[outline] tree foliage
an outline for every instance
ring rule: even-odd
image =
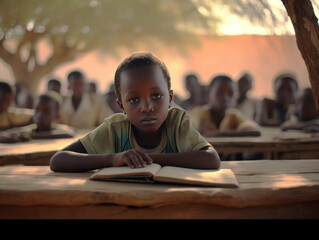
[[[26,82],[30,90],[34,90],[40,78],[49,73],[57,66],[68,61],[72,60],[80,54],[87,52],[98,47],[105,52],[115,54],[120,47],[134,48],[138,44],[151,44],[155,42],[163,42],[168,45],[173,44],[177,47],[182,47],[184,43],[196,40],[189,29],[197,27],[207,28],[206,18],[198,10],[196,4],[188,0],[179,0],[175,1],[165,0],[59,0],[51,1],[35,0],[1,0],[0,5],[0,57],[11,66],[17,82]],[[38,61],[38,43],[44,40],[52,47],[52,53],[43,64]]]
[[[11,68],[17,82],[24,83],[34,92],[40,79],[52,71],[61,64],[73,60],[78,56],[91,50],[98,48],[108,54],[116,54],[120,48],[138,49],[138,46],[145,45],[151,46],[158,43],[177,49],[183,49],[191,43],[196,43],[196,35],[199,31],[204,32],[214,33],[221,19],[215,15],[220,6],[225,6],[233,13],[243,17],[247,17],[250,21],[260,24],[264,23],[273,27],[281,21],[288,21],[287,16],[280,20],[266,0],[123,0],[54,0],[50,1],[38,0],[0,0],[0,56]],[[51,47],[51,51],[44,62],[39,61],[39,43],[44,42]]]

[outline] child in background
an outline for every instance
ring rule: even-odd
[[[155,162],[163,166],[167,165],[184,167],[208,169],[218,169],[220,165],[220,160],[216,151],[191,125],[186,112],[176,108],[170,108],[174,92],[170,89],[171,85],[169,73],[164,63],[150,53],[135,53],[125,59],[118,67],[115,74],[114,84],[117,96],[117,104],[124,112],[115,114],[108,118],[98,127],[79,140],[59,151],[51,158],[50,163],[51,170],[56,171],[78,172],[107,167],[127,165],[132,168],[139,168]]]
[[[61,82],[59,80],[55,79],[50,79],[47,83],[47,91],[54,91],[60,94],[61,94]]]
[[[10,106],[14,98],[14,91],[12,87],[7,83],[3,81],[0,81],[0,131],[15,127],[22,126],[26,125],[32,122],[32,117],[34,113],[33,109],[10,107],[12,106]]]
[[[280,126],[286,119],[286,115],[288,111],[289,106],[295,103],[295,95],[298,89],[298,84],[296,79],[293,75],[289,74],[282,74],[275,78],[274,84],[275,100],[266,98],[262,100],[261,107],[261,111],[257,112],[256,120],[260,125],[267,126]]]
[[[48,91],[47,93],[39,96],[36,101],[35,108],[35,112],[33,116],[33,123],[29,125],[23,127],[13,128],[4,132],[0,133],[0,142],[5,143],[11,143],[23,141],[28,141],[32,139],[48,139],[67,138],[71,138],[75,136],[75,132],[74,129],[68,126],[56,123],[59,117],[59,110],[62,103],[62,97],[56,92],[52,91]]]
[[[312,90],[311,88],[306,88],[297,94],[296,102],[294,107],[291,111],[291,113],[288,120],[281,125],[281,129],[284,131],[289,130],[302,130],[308,132],[315,132],[319,131],[319,112],[316,105]]]
[[[209,88],[209,104],[205,106],[199,107],[193,110],[190,114],[194,127],[197,128],[200,133],[207,137],[216,137],[239,136],[260,136],[260,132],[258,129],[258,125],[253,121],[246,119],[242,113],[239,110],[230,108],[234,95],[234,82],[229,76],[223,75],[218,75],[212,79]]]
[[[109,108],[99,96],[90,94],[85,91],[85,77],[80,71],[74,71],[69,73],[67,79],[68,77],[69,88],[72,93],[64,98],[64,102],[63,106],[61,110],[61,123],[69,125],[79,129],[91,129],[99,125],[103,122],[105,118],[113,114],[112,110]]]
[[[194,74],[187,74],[184,79],[185,86],[190,95],[189,98],[181,102],[181,107],[186,110],[190,110],[195,107],[197,106],[201,106],[203,101],[204,93],[204,89],[199,83],[198,76]]]
[[[235,100],[234,107],[239,110],[244,114],[244,116],[251,120],[254,120],[255,118],[257,107],[257,100],[252,98],[248,96],[248,92],[252,89],[252,83],[253,79],[251,75],[249,73],[245,73],[243,74],[242,74],[237,83],[237,93],[238,95]]]

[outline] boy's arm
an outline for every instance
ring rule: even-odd
[[[146,154],[137,150],[133,149],[124,152],[113,154],[88,154],[81,142],[77,141],[68,146],[54,154],[50,161],[50,170],[57,172],[84,172],[107,167],[127,165],[132,168],[136,168],[143,167],[147,164],[152,164],[152,159]]]
[[[55,153],[50,160],[50,170],[58,172],[83,172],[105,167],[110,163],[111,156],[105,157],[107,156],[100,154],[89,155],[82,144],[79,140],[61,150]]]
[[[147,154],[152,158],[153,162],[160,164],[161,166],[165,166],[165,165],[182,167],[202,169],[220,169],[220,159],[218,154],[213,147],[205,147],[199,151],[195,151],[179,153],[167,153],[151,154]]]

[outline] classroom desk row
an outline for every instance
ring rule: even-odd
[[[226,154],[235,153],[256,153],[260,152],[264,154],[264,159],[272,160],[287,159],[319,159],[319,133],[306,133],[298,131],[282,131],[277,127],[260,127],[261,136],[257,137],[230,137],[206,138],[214,147],[218,153]]]
[[[222,162],[221,168],[231,168],[239,181],[239,188],[198,187],[172,184],[153,184],[95,181],[88,179],[93,172],[81,173],[57,173],[51,172],[48,166],[35,166],[13,165],[0,167],[0,219],[7,219],[80,219],[90,219],[94,218],[113,219],[255,219],[278,218],[282,219],[297,218],[319,218],[319,160],[260,160],[256,161],[230,161]]]
[[[319,159],[319,134],[302,133],[297,131],[281,132],[279,128],[261,128],[261,137],[226,137],[206,138],[214,147],[218,152],[223,154],[260,152],[264,153],[263,159],[273,160],[276,159]],[[34,140],[24,143],[4,144],[0,144],[0,166],[11,164],[38,165],[49,165],[49,160],[54,153],[86,134],[90,130],[83,130],[78,132],[76,138],[66,139]]]

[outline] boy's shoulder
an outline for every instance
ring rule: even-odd
[[[129,123],[129,121],[126,114],[122,113],[116,113],[114,114],[109,117],[105,118],[104,123],[108,125],[113,125],[124,123]]]
[[[182,116],[188,113],[186,111],[179,108],[171,107],[170,109],[169,107],[168,114],[166,120],[167,121],[173,121],[182,117],[184,117]]]

